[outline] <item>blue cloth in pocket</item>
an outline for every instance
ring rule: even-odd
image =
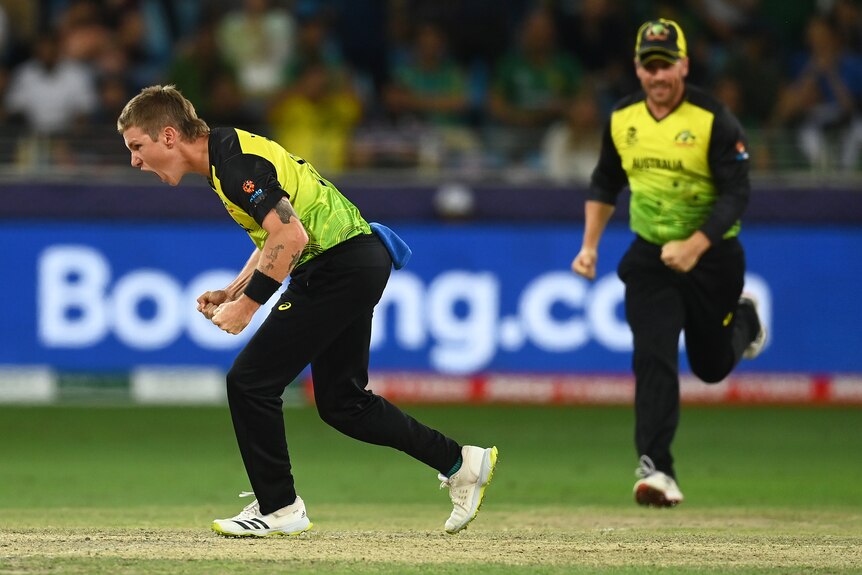
[[[412,251],[405,241],[396,234],[393,230],[382,224],[375,222],[370,222],[369,224],[373,232],[377,234],[389,253],[393,263],[393,267],[397,270],[403,268],[407,263],[412,255]]]

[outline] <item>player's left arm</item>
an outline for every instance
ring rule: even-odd
[[[263,246],[256,270],[281,283],[295,268],[309,239],[306,231],[289,200],[285,195],[265,217],[261,226],[268,232],[268,236]]]
[[[258,225],[268,233],[262,247],[251,257],[233,285],[237,291],[234,298],[219,305],[212,317],[212,321],[221,329],[233,334],[239,333],[247,326],[254,314],[279,288],[298,262],[308,241],[307,233],[290,201],[297,193],[295,180],[279,181],[274,165],[266,158],[253,154],[242,154],[231,159],[228,167],[223,167],[222,187],[227,197],[252,217]]]
[[[751,191],[749,176],[750,164],[747,139],[739,122],[725,107],[715,117],[709,151],[709,163],[717,196],[712,212],[700,230],[712,244],[718,243],[724,235],[742,216],[748,204]]]
[[[247,326],[255,313],[281,285],[297,264],[308,241],[307,233],[289,200],[284,196],[278,202],[265,216],[261,225],[269,233],[257,259],[257,264],[241,296],[235,300],[219,306],[212,318],[213,323],[223,330],[233,334],[238,334]]]
[[[702,255],[713,245],[720,242],[725,233],[740,219],[747,206],[750,197],[749,160],[745,135],[738,121],[726,108],[722,108],[716,114],[709,146],[708,159],[717,195],[717,199],[709,216],[703,225],[688,238],[684,240],[669,242],[662,247],[662,261],[676,271],[687,272],[694,268]]]

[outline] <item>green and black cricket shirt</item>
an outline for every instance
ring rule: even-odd
[[[748,176],[749,160],[744,133],[738,121],[718,100],[695,87],[687,86],[683,100],[669,115],[657,121],[648,110],[644,92],[639,92],[621,100],[615,107],[604,130],[600,158],[591,180],[589,199],[615,205],[618,194],[628,185],[631,189],[630,226],[635,233],[652,243],[660,245],[672,240],[682,240],[701,229],[714,245],[723,238],[737,236],[740,228],[739,220],[747,204],[750,193]]]

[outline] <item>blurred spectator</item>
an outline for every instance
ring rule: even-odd
[[[106,75],[98,80],[98,105],[92,119],[94,125],[109,129],[112,136],[116,136],[116,123],[121,111],[130,98],[132,93],[122,76],[118,75]],[[123,156],[127,154],[127,150],[122,150]]]
[[[237,72],[240,89],[245,97],[260,100],[264,100],[276,93],[283,83],[283,73],[292,58],[295,44],[296,26],[294,19],[287,10],[270,6],[270,0],[243,0],[243,6],[241,10],[230,12],[219,23],[217,31],[217,40],[220,52]]]
[[[335,40],[348,65],[356,72],[360,72],[367,80],[369,93],[383,85],[387,71],[387,38],[388,12],[394,0],[383,2],[377,0],[323,0],[328,6],[327,16],[331,17],[330,26],[330,34]]]
[[[601,144],[602,117],[596,96],[591,89],[582,89],[574,98],[567,108],[565,118],[551,126],[545,135],[542,145],[544,166],[547,176],[556,183],[587,183],[598,161]]]
[[[858,53],[862,52],[862,8],[857,0],[834,0],[828,14],[831,23],[835,31],[839,38],[840,43],[848,50],[852,52]]]
[[[455,165],[475,161],[474,157],[478,152],[479,144],[472,131],[467,128],[466,119],[469,103],[465,73],[448,55],[447,40],[443,31],[437,24],[426,22],[417,27],[413,46],[407,61],[395,69],[392,75],[392,81],[385,91],[385,101],[387,108],[401,128],[411,125],[420,132],[414,142],[418,145],[417,156],[420,167],[437,169],[444,163]]]
[[[208,91],[204,99],[209,110],[207,117],[208,124],[212,127],[235,127],[263,135],[267,135],[267,131],[263,125],[264,119],[255,114],[248,108],[233,74],[227,71],[215,72],[208,82]]]
[[[133,88],[141,88],[158,80],[173,48],[159,27],[154,27],[143,10],[155,0],[73,0],[65,10],[58,12],[56,28],[61,38],[62,50],[67,57],[93,66],[98,74],[122,74]],[[161,37],[165,37],[165,41],[157,41]]]
[[[5,105],[4,86],[35,50],[37,31],[52,30],[59,38],[60,52],[99,82],[100,92],[120,83],[133,92],[151,83],[174,83],[210,121],[268,132],[265,123],[285,101],[315,92],[290,85],[308,83],[307,68],[326,68],[326,93],[350,94],[351,108],[358,102],[358,130],[350,129],[352,144],[339,162],[369,167],[498,169],[509,166],[529,177],[547,165],[543,140],[561,131],[582,85],[591,87],[603,116],[620,96],[633,90],[631,41],[619,40],[635,30],[632,22],[661,16],[674,19],[691,32],[689,81],[720,91],[748,129],[754,167],[800,167],[807,164],[857,166],[862,156],[862,72],[862,2],[855,0],[483,0],[89,0],[0,0],[0,101]],[[8,151],[20,126],[35,129],[19,108],[11,117],[1,104],[2,139]],[[824,33],[803,31],[814,14],[832,26],[832,49]],[[81,95],[64,101],[55,114],[62,117]],[[414,34],[418,23],[435,22],[437,31],[423,25],[418,39]],[[798,144],[785,130],[797,133]]]
[[[344,59],[336,43],[331,40],[328,22],[322,14],[314,13],[300,20],[297,31],[293,56],[286,68],[286,83],[291,84],[303,75],[306,68],[318,66],[322,66],[326,68],[331,80],[345,83],[349,83],[351,75],[345,64]]]
[[[546,128],[554,121],[562,117],[566,101],[575,93],[580,84],[582,71],[579,63],[557,48],[554,24],[550,14],[544,10],[537,10],[529,15],[522,28],[518,48],[509,53],[500,64],[495,74],[490,96],[490,111],[494,119],[506,125],[529,128]]]
[[[732,44],[729,59],[723,75],[732,77],[736,82],[741,92],[740,97],[744,110],[737,116],[748,129],[762,126],[771,117],[782,81],[781,63],[776,55],[774,39],[765,28],[739,39]]]
[[[178,47],[165,75],[165,83],[172,84],[190,101],[194,104],[200,116],[211,119],[216,109],[211,97],[214,82],[223,76],[234,77],[234,69],[218,51],[215,34],[215,27],[211,24],[205,24],[197,32]]]
[[[412,22],[415,15],[411,11],[410,3],[406,0],[392,0],[389,4],[387,16],[387,54],[386,58],[387,72],[384,80],[388,80],[388,72],[404,65],[409,62],[412,45]]]
[[[322,171],[339,172],[349,165],[351,135],[361,116],[362,110],[360,102],[349,88],[345,86],[321,63],[306,66],[291,88],[276,100],[268,116],[275,140],[289,151],[306,159]]]
[[[748,147],[753,168],[764,170],[772,168],[774,164],[773,159],[773,146],[769,145],[769,140],[763,130],[759,129],[762,123],[760,118],[751,112],[750,102],[745,99],[745,86],[731,72],[718,78],[713,87],[712,91],[716,98],[726,106],[740,122],[745,130],[748,141]]]
[[[148,27],[148,23],[145,13],[138,7],[134,5],[125,5],[117,10],[114,23],[112,25],[114,50],[120,50],[125,56],[128,68],[125,74],[130,80],[134,88],[138,89],[156,82],[164,67],[170,60],[172,49],[170,42],[165,37],[165,43],[160,45],[150,41],[156,34]]]
[[[412,120],[424,124],[441,126],[463,124],[468,104],[466,82],[463,70],[448,57],[446,39],[442,30],[436,24],[424,23],[417,27],[413,48],[408,61],[396,68],[393,73],[391,82],[385,91],[386,108],[401,122]]]
[[[567,104],[581,84],[581,67],[575,60],[557,48],[554,22],[546,10],[536,10],[528,16],[522,27],[518,44],[499,64],[493,78],[489,99],[489,111],[494,123],[492,132],[488,137],[494,164],[508,167],[511,176],[520,177],[520,172],[534,168],[540,163],[540,144],[545,131],[552,123],[562,118]]]
[[[356,71],[348,66],[339,46],[333,39],[330,24],[330,14],[323,10],[306,8],[300,17],[294,56],[286,72],[286,81],[288,88],[302,76],[307,68],[321,66],[326,69],[329,84],[332,90],[348,92],[360,102],[363,112],[375,104],[374,99],[375,95],[371,76]]]
[[[455,58],[460,62],[472,67],[493,65],[504,55],[510,47],[512,35],[520,26],[529,10],[528,6],[534,0],[510,0],[504,3],[497,0],[473,0],[466,2],[456,0],[438,1],[433,4],[441,4],[446,7],[438,12],[437,21],[442,22],[452,45]]]
[[[694,16],[706,24],[706,32],[710,35],[713,42],[723,46],[729,46],[756,20],[759,6],[759,0],[688,0],[689,6]]]
[[[106,21],[107,12],[101,9],[95,0],[73,0],[65,9],[58,13],[55,28],[61,43],[61,50],[65,56],[73,60],[84,62],[92,61],[98,58],[107,48],[112,33]]]
[[[154,0],[152,11],[163,21],[164,34],[169,43],[173,44],[193,34],[202,17],[202,13],[205,8],[204,3],[199,0]],[[126,0],[109,0],[115,2],[121,2]],[[213,2],[207,2],[209,7],[213,6]]]
[[[629,38],[638,25],[627,16],[627,12],[620,3],[609,0],[584,0],[579,2],[564,2],[559,4],[555,13],[558,34],[562,45],[569,53],[576,55],[599,98],[603,111],[609,113],[614,103],[623,96],[637,89],[637,83],[631,74],[633,46],[628,42],[621,42],[620,38]]]
[[[14,69],[9,82],[5,102],[8,113],[19,116],[27,127],[38,133],[49,135],[66,132],[94,111],[97,101],[93,77],[85,66],[61,56],[59,42],[56,35],[48,33],[37,38],[33,57]]]
[[[85,66],[61,56],[59,40],[55,34],[47,33],[36,40],[33,56],[12,70],[5,97],[5,107],[11,123],[20,125],[29,134],[17,142],[16,156],[19,164],[35,166],[49,163],[68,164],[72,161],[71,148],[66,138],[76,126],[81,126],[86,118],[95,109],[97,101],[92,75]]]
[[[732,75],[724,75],[719,78],[714,85],[712,91],[718,100],[719,100],[739,119],[741,124],[745,127],[751,126],[751,119],[748,115],[743,97],[743,89],[739,82]]]
[[[116,122],[125,104],[132,95],[124,77],[118,74],[102,75],[97,82],[97,91],[98,103],[85,130],[75,130],[69,137],[71,151],[76,165],[118,166],[128,161],[128,152],[122,145],[118,145]]]
[[[835,142],[846,135],[844,129],[851,120],[858,121],[859,109],[858,104],[862,95],[862,58],[843,49],[829,22],[824,17],[816,16],[810,20],[806,32],[807,52],[801,58],[792,84],[782,90],[773,121],[780,126],[797,126],[798,142],[802,151],[810,165],[819,168],[827,167],[832,159],[843,156],[845,165],[855,153],[854,149],[857,145],[850,141],[845,142],[845,146],[851,146],[851,150],[844,149],[836,152]]]

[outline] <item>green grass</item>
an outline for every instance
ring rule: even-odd
[[[316,530],[298,539],[254,541],[220,539],[207,530],[212,517],[233,515],[246,501],[235,496],[248,486],[234,440],[227,408],[73,407],[0,407],[0,573],[211,573],[215,572],[368,573],[635,573],[652,572],[711,573],[862,573],[862,432],[862,410],[851,408],[685,407],[675,449],[679,479],[687,500],[677,510],[641,510],[630,499],[637,457],[632,446],[632,409],[617,407],[406,407],[408,412],[461,442],[500,447],[500,465],[479,518],[464,534],[449,538],[440,529],[449,509],[445,493],[437,491],[436,472],[391,449],[361,444],[326,427],[311,408],[286,409],[286,425],[298,489],[307,503]]]

